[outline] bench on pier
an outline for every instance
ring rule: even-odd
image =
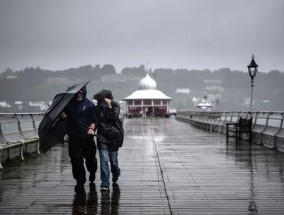
[[[188,123],[192,125],[194,127],[208,131],[211,131],[212,129],[212,124],[220,119],[220,113],[218,112],[196,112],[198,113],[193,113],[191,114],[189,119],[187,120],[189,121]],[[181,118],[184,118],[185,114],[182,114],[181,117],[178,113],[177,117],[178,117],[177,119],[181,121],[185,121]]]
[[[223,134],[227,134],[229,131],[229,134],[232,133],[231,131],[235,131],[235,127],[234,125],[239,122],[240,117],[241,113],[240,111],[236,112],[238,111],[232,111],[230,115],[228,115],[227,120],[223,122],[223,125],[222,123],[223,129],[222,127],[221,131]],[[234,136],[235,132],[233,132],[233,134]],[[230,124],[232,125],[229,125]]]
[[[271,148],[276,148],[276,134],[278,134],[280,132],[281,128],[281,124],[283,121],[283,112],[282,114],[279,112],[270,112],[269,115],[269,117],[267,121],[267,125],[265,129],[261,132],[261,143],[265,146]]]
[[[29,152],[28,148],[28,144],[32,143],[36,143],[36,149],[35,151],[39,152],[38,147],[38,137],[36,128],[36,124],[32,114],[26,114],[6,113],[4,114],[0,114],[0,169],[3,168],[1,164],[2,159],[8,160],[14,157],[20,157],[24,161],[24,147],[26,147],[26,151]],[[5,150],[6,154],[1,154]]]
[[[192,124],[192,116],[193,118],[192,114],[188,114],[188,112],[185,112],[181,111],[176,115],[176,119],[177,119],[183,122],[190,124]]]
[[[257,144],[262,144],[262,137],[263,137],[262,133],[267,129],[268,125],[269,118],[270,116],[270,112],[255,112],[254,114],[253,112],[252,118],[254,119],[252,129],[252,142],[256,143]]]
[[[212,129],[211,125],[215,122],[217,121],[220,116],[220,113],[214,112],[209,112],[206,121],[205,119],[203,125],[202,129],[207,131],[211,131],[211,127]]]
[[[197,128],[202,129],[203,129],[204,125],[205,124],[207,119],[208,119],[208,116],[204,113],[196,115],[195,115],[193,124],[192,125]]]
[[[191,126],[196,127],[198,126],[198,122],[200,121],[200,115],[198,114],[193,114],[191,117]]]
[[[284,113],[281,114],[282,116],[279,130],[274,134],[275,138],[275,147],[280,151],[284,152]]]
[[[224,129],[226,125],[225,125],[228,121],[229,123],[230,113],[231,112],[224,112],[221,117],[221,119],[217,122],[219,123],[213,126],[213,131],[220,132],[218,133],[223,133],[223,129]]]
[[[42,118],[42,113],[32,113],[34,114],[28,113],[22,113],[20,114],[16,114],[20,124],[21,133],[22,133],[25,139],[24,143],[25,143],[26,148],[26,152],[35,151],[38,153],[40,153],[39,148],[39,140],[37,128]],[[34,150],[29,147],[28,143],[32,143],[34,142],[36,143],[35,148]]]
[[[222,124],[224,119],[225,119],[226,115],[226,112],[222,112],[221,114],[217,114],[215,118],[215,119],[208,123],[210,124],[208,124],[209,130],[207,131],[213,132],[218,131],[218,126]]]
[[[223,134],[228,135],[230,137],[235,137],[236,130],[235,125],[238,124],[241,117],[247,119],[248,117],[249,112],[235,111],[233,113],[232,111],[231,117],[229,121],[225,123],[225,129],[222,130],[224,130]]]
[[[226,139],[228,143],[229,133],[229,127],[232,129],[234,129],[235,135],[235,137],[236,143],[240,141],[242,138],[242,134],[247,134],[249,137],[249,141],[251,144],[252,134],[252,118],[248,118],[240,117],[238,121],[239,122],[227,122],[226,125]]]

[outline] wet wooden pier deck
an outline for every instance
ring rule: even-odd
[[[0,214],[140,214],[231,214],[284,214],[284,178],[283,174],[284,162],[284,153],[279,152],[256,145],[249,146],[246,141],[236,145],[233,138],[227,145],[225,136],[218,133],[209,133],[193,128],[190,125],[171,119],[129,119],[125,121],[126,136],[123,148],[119,151],[119,160],[122,173],[117,184],[110,187],[110,192],[101,193],[99,188],[100,182],[99,172],[97,172],[96,189],[90,189],[86,183],[85,187],[86,193],[75,195],[74,190],[74,181],[71,171],[71,164],[67,152],[67,146],[56,147],[45,155],[31,155],[23,162],[15,161],[4,164],[4,168],[0,174]]]

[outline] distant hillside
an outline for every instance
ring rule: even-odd
[[[133,92],[138,89],[138,83],[144,77],[146,73],[144,66],[136,67],[132,68],[128,67],[123,69],[121,73],[117,74],[114,65],[107,64],[103,66],[97,65],[93,67],[89,65],[60,71],[54,71],[44,70],[40,68],[29,68],[19,71],[14,71],[8,68],[4,73],[0,73],[0,112],[15,111],[38,111],[36,107],[32,109],[28,104],[29,101],[44,101],[47,103],[52,100],[55,94],[64,90],[70,85],[87,80],[91,81],[88,87],[88,97],[91,97],[102,88],[107,88],[112,90],[116,100],[121,100]],[[208,102],[212,103],[215,110],[248,110],[250,99],[250,78],[248,74],[240,71],[233,71],[228,68],[225,68],[214,71],[206,70],[166,69],[163,68],[150,71],[150,75],[157,83],[157,89],[162,91],[167,95],[173,98],[170,106],[178,110],[183,109],[195,109],[197,103],[199,102],[206,96]],[[284,73],[275,70],[268,73],[258,72],[255,79],[254,93],[255,105],[255,110],[284,110]],[[1,106],[1,102],[7,102],[12,106],[9,109]],[[20,100],[23,104],[21,110],[14,102]]]

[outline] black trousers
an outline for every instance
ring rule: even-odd
[[[85,163],[88,171],[90,174],[90,180],[94,179],[97,170],[96,147],[94,139],[92,137],[88,138],[80,138],[72,136],[69,136],[69,155],[71,159],[72,171],[74,179],[76,180],[78,185],[84,185],[86,181],[86,173],[84,165],[84,160],[85,158]]]

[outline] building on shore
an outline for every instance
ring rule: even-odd
[[[156,84],[155,80],[150,77],[148,72],[145,77],[141,79],[138,86],[138,90],[135,91],[127,97],[123,99],[126,103],[126,115],[129,117],[164,117],[168,116],[169,112],[169,102],[173,99],[169,97],[162,92],[156,89],[157,84]]]
[[[197,105],[198,108],[204,111],[211,111],[212,105],[213,104],[211,104],[206,101],[203,101]]]

